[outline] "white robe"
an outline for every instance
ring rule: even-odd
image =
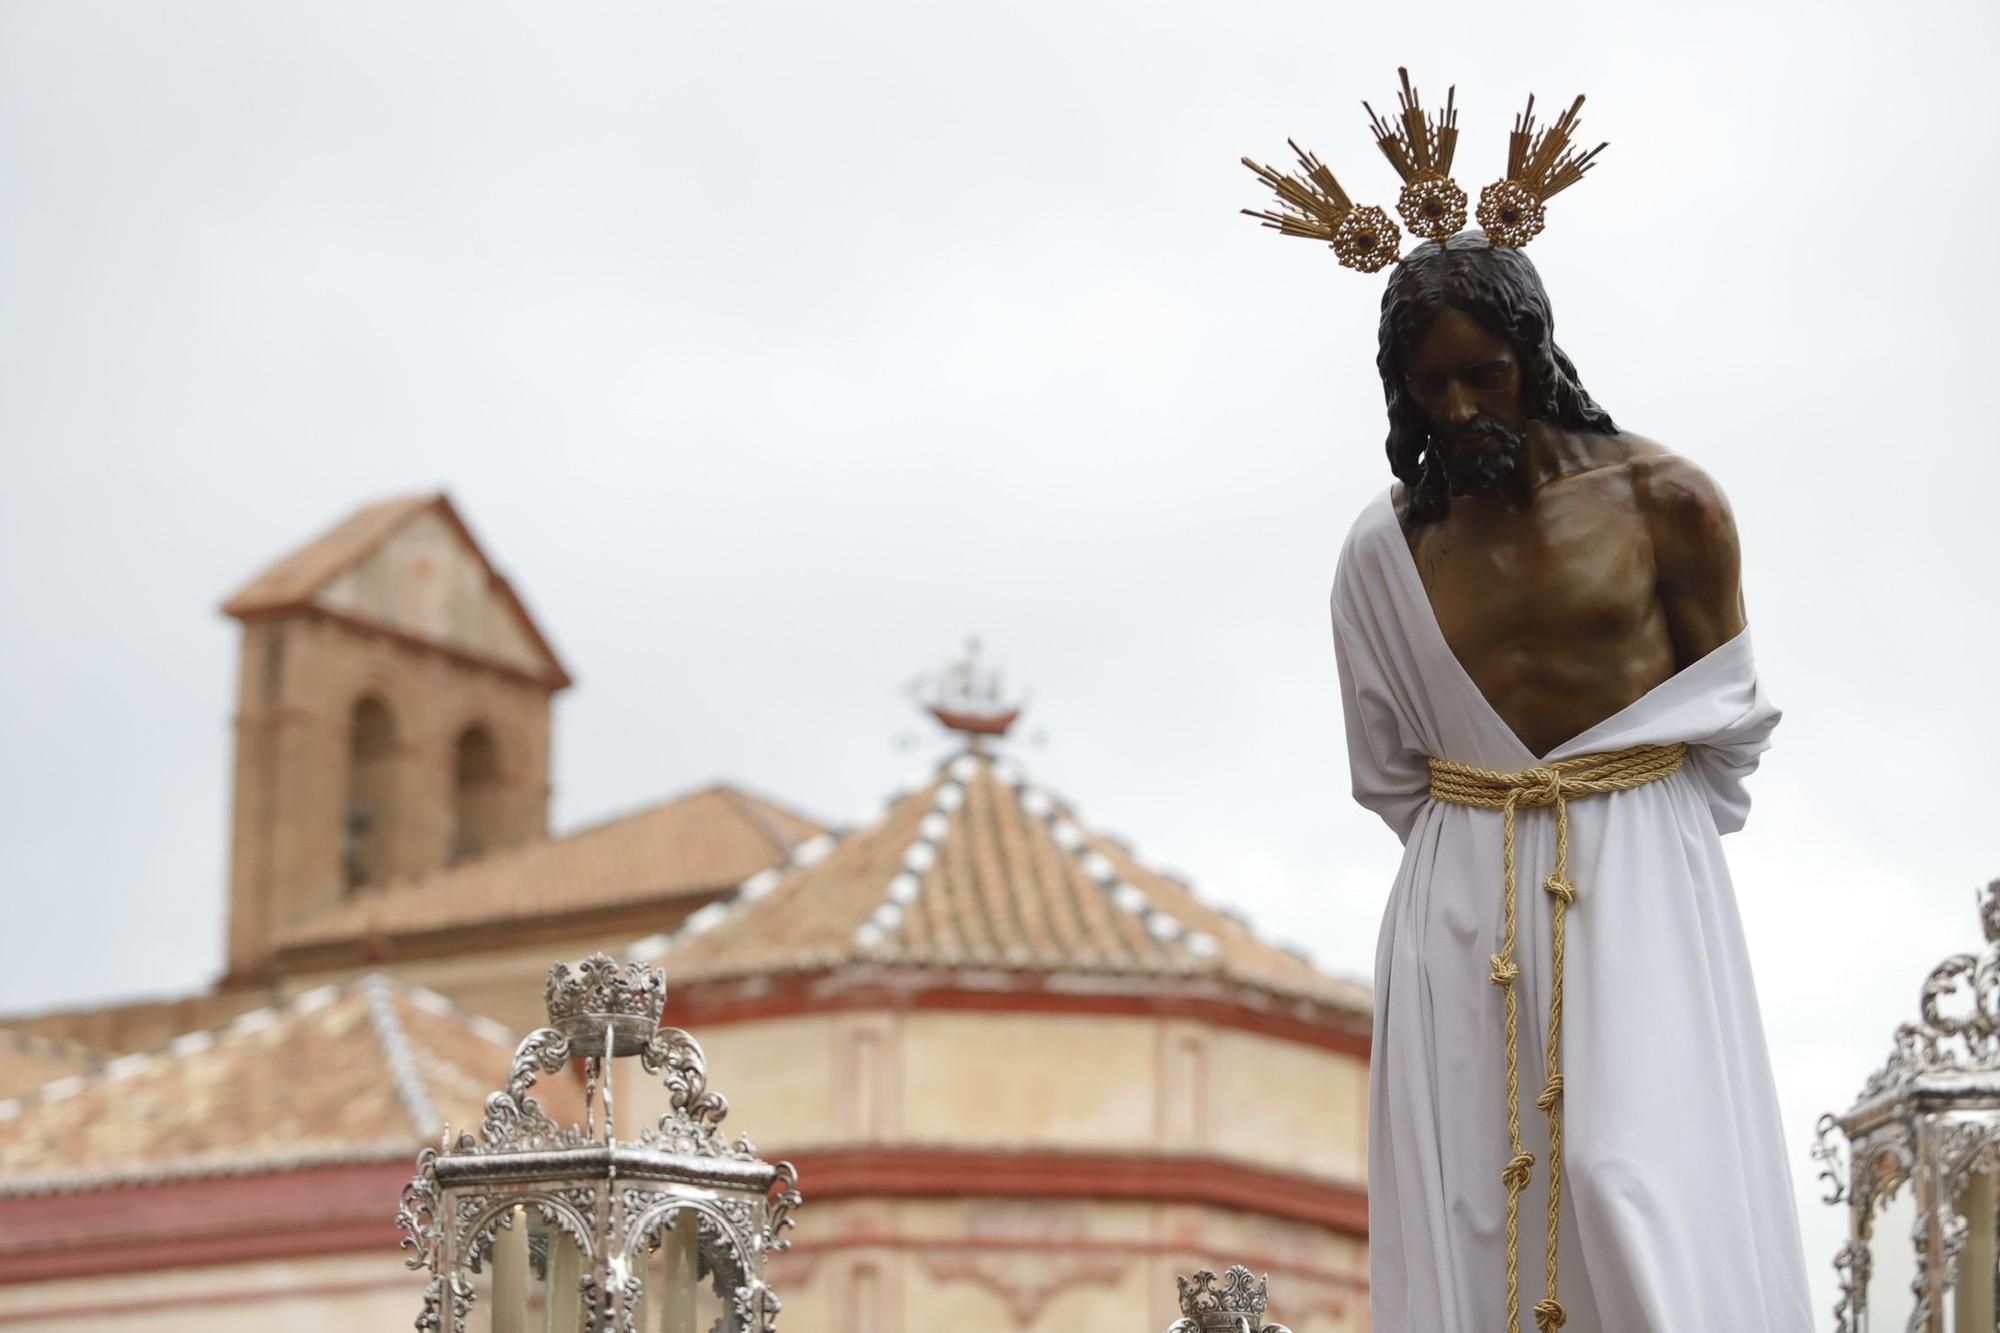
[[[1742,827],[1750,804],[1744,786],[1780,715],[1758,687],[1747,630],[1543,759],[1682,741],[1691,745],[1682,771],[1638,788],[1572,800],[1568,876],[1579,892],[1568,913],[1561,1059],[1565,1082],[1560,1292],[1570,1333],[1812,1333],[1806,1272],[1775,1088],[1738,912],[1718,836]],[[1373,1333],[1501,1333],[1505,1328],[1505,1077],[1502,990],[1489,981],[1489,957],[1500,949],[1504,911],[1500,811],[1435,802],[1428,795],[1427,756],[1515,772],[1539,763],[1487,702],[1445,643],[1386,491],[1361,514],[1343,549],[1333,595],[1335,637],[1355,798],[1386,821],[1406,845],[1378,938],[1370,1101],[1369,1180]],[[1548,1121],[1533,1103],[1543,1084],[1550,977],[1550,897],[1539,886],[1554,864],[1554,811],[1542,807],[1517,814],[1520,1129],[1536,1165],[1520,1204],[1520,1327],[1533,1333],[1532,1306],[1544,1297]]]

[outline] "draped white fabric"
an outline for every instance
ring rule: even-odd
[[[1560,1293],[1571,1333],[1810,1333],[1809,1297],[1785,1140],[1743,933],[1718,834],[1742,827],[1750,805],[1744,785],[1780,716],[1758,687],[1747,630],[1543,759],[1684,740],[1692,748],[1681,772],[1638,788],[1573,800],[1568,874],[1579,893],[1568,914],[1562,1054],[1565,1083]],[[1386,821],[1406,845],[1378,938],[1370,1107],[1370,1244],[1374,1333],[1497,1333],[1505,1328],[1505,1057],[1502,992],[1488,977],[1503,932],[1501,812],[1435,802],[1427,795],[1429,755],[1514,772],[1540,763],[1487,703],[1444,641],[1386,491],[1358,519],[1341,556],[1333,597],[1334,628],[1355,798]],[[1516,815],[1522,1142],[1537,1161],[1520,1206],[1521,1327],[1545,1292],[1547,1120],[1533,1102],[1543,1083],[1550,973],[1550,901],[1539,885],[1554,863],[1554,813],[1544,807]]]

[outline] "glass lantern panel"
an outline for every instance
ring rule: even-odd
[[[1912,1185],[1905,1181],[1886,1203],[1878,1204],[1870,1242],[1871,1271],[1866,1293],[1866,1305],[1860,1326],[1864,1333],[1903,1333],[1915,1308],[1913,1285],[1918,1266],[1918,1241],[1914,1234],[1918,1214]]]
[[[2000,1325],[1995,1311],[2000,1309],[2000,1256],[1996,1256],[1996,1231],[2000,1231],[2000,1211],[1996,1210],[1995,1177],[1989,1172],[1975,1172],[1963,1178],[1954,1204],[1964,1227],[1965,1240],[1959,1256],[1957,1281],[1946,1297],[1945,1327],[1955,1333],[1989,1333]]]

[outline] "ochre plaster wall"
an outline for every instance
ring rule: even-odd
[[[1141,1016],[917,1010],[834,1012],[710,1025],[695,1033],[707,1053],[710,1081],[736,1108],[726,1126],[773,1150],[875,1143],[984,1148],[1030,1147],[1213,1155],[1357,1184],[1365,1180],[1366,1064],[1356,1057],[1319,1047],[1202,1022]],[[664,1090],[630,1063],[619,1091],[621,1113],[653,1119],[666,1111]]]
[[[1301,1333],[1363,1333],[1367,1328],[1365,1246],[1355,1238],[1218,1209],[1026,1199],[838,1202],[802,1215],[795,1249],[775,1260],[770,1273],[785,1304],[783,1322],[799,1333],[1069,1333],[1081,1328],[1157,1333],[1179,1316],[1174,1275],[1240,1262],[1270,1276],[1273,1295],[1270,1317]]]
[[[0,1330],[12,1333],[350,1333],[409,1328],[423,1306],[424,1278],[405,1269],[398,1251],[162,1270],[38,1283],[0,1284]]]
[[[1364,1062],[1258,1033],[1224,1029],[1213,1032],[1210,1082],[1214,1150],[1222,1155],[1271,1162],[1289,1162],[1313,1174],[1359,1182],[1366,1179],[1367,1068]]]

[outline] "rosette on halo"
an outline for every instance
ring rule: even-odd
[[[1457,141],[1455,86],[1448,90],[1444,109],[1433,119],[1427,119],[1406,68],[1398,68],[1402,86],[1399,95],[1400,114],[1397,121],[1385,120],[1363,101],[1378,146],[1405,182],[1396,207],[1412,234],[1442,243],[1465,226],[1467,194],[1449,175]]]
[[[1494,244],[1523,247],[1545,228],[1547,200],[1580,180],[1607,145],[1603,143],[1583,154],[1570,144],[1584,98],[1581,94],[1551,125],[1537,132],[1534,122],[1534,97],[1530,95],[1525,112],[1516,119],[1509,143],[1507,177],[1483,188],[1476,216]]]
[[[1312,238],[1328,243],[1343,266],[1372,274],[1395,260],[1400,248],[1401,232],[1383,209],[1373,206],[1357,207],[1328,168],[1314,155],[1288,140],[1301,165],[1301,175],[1293,177],[1245,157],[1241,160],[1278,196],[1280,211],[1241,210],[1284,235]]]

